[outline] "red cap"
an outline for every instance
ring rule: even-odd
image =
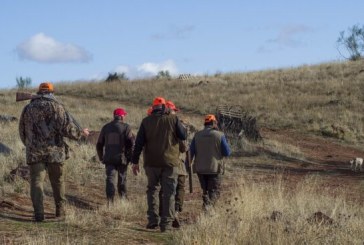
[[[116,109],[115,109],[113,113],[115,117],[116,116],[126,116],[127,114],[127,112],[122,108],[118,108]]]
[[[172,101],[167,101],[166,103],[166,107],[174,111],[179,111],[178,107],[177,109],[175,105]]]

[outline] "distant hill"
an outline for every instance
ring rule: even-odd
[[[182,81],[178,79],[166,80],[146,80],[124,81],[112,83],[99,82],[71,83],[57,85],[57,94],[87,98],[96,98],[108,101],[117,101],[136,104],[147,108],[155,96],[163,96],[173,101],[186,112],[192,112],[200,114],[214,113],[217,106],[221,104],[238,105],[242,106],[244,110],[258,118],[258,122],[263,126],[273,128],[292,128],[344,139],[350,142],[364,143],[363,113],[364,109],[364,60],[354,62],[328,63],[310,66],[307,65],[289,69],[281,69],[242,73],[228,73],[209,76],[193,77],[187,81]],[[344,134],[335,132],[335,128],[343,129]]]

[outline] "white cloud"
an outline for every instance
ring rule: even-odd
[[[59,42],[53,38],[45,35],[44,33],[38,33],[22,43],[17,46],[16,51],[19,57],[19,58],[38,62],[43,63],[50,63],[73,62],[87,62],[92,59],[91,55],[83,48],[72,44]]]
[[[167,61],[157,64],[159,63],[150,63],[152,62],[145,63],[137,67],[138,72],[143,73],[147,75],[157,75],[159,71],[170,71],[168,72],[172,75],[176,75],[178,71],[176,66],[173,60],[167,60]]]
[[[121,73],[126,73],[124,74],[130,73],[131,69],[127,66],[122,65],[118,66],[114,69],[114,72]]]
[[[138,78],[151,77],[156,75],[161,71],[169,71],[169,73],[173,76],[178,74],[178,70],[176,65],[174,61],[172,60],[166,60],[166,61],[159,63],[147,62],[142,64],[135,67],[128,66],[124,65],[120,65],[116,67],[112,70],[112,72],[123,73],[129,78],[133,79]]]

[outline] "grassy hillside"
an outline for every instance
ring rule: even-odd
[[[350,142],[359,143],[364,143],[364,119],[363,115],[364,101],[364,61],[357,62],[324,64],[315,66],[305,66],[291,69],[244,73],[237,73],[219,74],[209,77],[197,77],[189,81],[169,80],[149,80],[113,83],[92,83],[64,84],[57,86],[57,94],[86,98],[100,98],[108,100],[134,104],[147,108],[155,96],[163,96],[174,101],[179,106],[186,111],[202,114],[215,112],[216,106],[220,104],[239,105],[243,107],[245,111],[257,117],[261,126],[272,128],[293,128],[317,134],[335,135],[330,125],[343,128],[344,134],[335,136]]]
[[[95,146],[71,142],[71,158],[65,163],[66,189],[68,202],[66,219],[58,222],[54,217],[54,209],[50,185],[46,184],[45,202],[47,222],[38,225],[31,222],[32,210],[29,194],[29,182],[20,177],[11,180],[10,171],[19,165],[25,166],[25,150],[19,138],[17,122],[0,123],[0,142],[13,149],[10,155],[0,154],[0,244],[118,244],[123,241],[129,244],[332,244],[362,244],[364,240],[363,173],[352,173],[346,163],[349,157],[364,155],[364,61],[326,64],[288,69],[245,73],[219,74],[194,78],[188,81],[146,80],[109,83],[101,82],[55,83],[56,94],[83,127],[98,130],[111,119],[113,109],[120,106],[126,108],[128,115],[126,119],[135,132],[155,96],[162,96],[175,102],[182,110],[180,116],[198,128],[202,128],[202,114],[214,113],[218,104],[240,105],[251,115],[256,116],[264,135],[263,143],[256,145],[243,140],[234,145],[234,155],[226,161],[227,168],[223,183],[223,194],[217,208],[206,214],[201,211],[201,195],[196,176],[194,176],[194,194],[186,194],[186,204],[181,216],[183,224],[181,229],[168,234],[146,230],[146,178],[143,173],[136,177],[128,175],[130,200],[118,202],[110,208],[106,207],[105,188],[105,171],[103,165],[93,158],[96,154]],[[22,109],[28,102],[15,102],[15,90],[1,90],[0,94],[1,114],[19,117]],[[320,211],[327,216],[321,219],[314,215]]]

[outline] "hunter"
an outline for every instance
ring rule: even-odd
[[[230,155],[231,151],[224,134],[218,130],[217,121],[214,115],[210,114],[205,116],[204,125],[204,129],[195,134],[190,146],[191,162],[194,158],[193,170],[197,173],[203,193],[202,197],[203,199],[203,209],[206,211],[215,204],[220,195],[221,181],[221,177],[224,170],[223,157],[226,157]]]
[[[65,212],[64,205],[66,200],[65,195],[65,188],[63,171],[64,161],[69,158],[68,153],[68,147],[64,140],[63,136],[74,140],[78,140],[83,136],[87,137],[89,133],[88,129],[82,129],[69,113],[65,109],[63,105],[54,97],[54,88],[51,82],[40,83],[37,95],[32,98],[29,104],[25,106],[21,114],[19,125],[19,132],[21,140],[26,148],[26,161],[30,168],[30,192],[34,210],[34,218],[36,222],[41,222],[44,220],[43,191],[46,172],[48,172],[50,182],[52,187],[56,210],[55,217],[65,217]]]
[[[175,218],[173,222],[172,223],[172,227],[176,228],[180,228],[180,223],[178,217],[179,213],[182,212],[184,200],[185,192],[185,186],[187,173],[186,168],[184,161],[186,159],[185,154],[188,149],[187,141],[185,140],[179,140],[179,145],[180,159],[178,167],[178,173],[176,190],[175,199]],[[166,104],[167,112],[165,113],[176,114],[179,110],[172,101],[166,101]],[[163,190],[162,187],[159,193],[160,203],[159,209],[161,214],[163,207],[162,202]],[[182,124],[185,128],[187,128],[184,124],[182,120],[180,120]]]
[[[128,165],[131,161],[132,152],[134,147],[135,139],[130,126],[124,122],[127,112],[122,108],[116,108],[113,113],[113,120],[102,127],[96,146],[97,153],[100,161],[105,164],[106,172],[106,193],[108,204],[112,203],[114,200],[116,186],[118,191],[120,198],[127,198],[127,173]]]
[[[142,120],[136,139],[132,160],[133,165],[132,168],[135,175],[139,174],[139,159],[143,149],[144,163],[144,167],[148,182],[147,187],[147,200],[148,208],[147,212],[148,220],[147,229],[155,229],[159,226],[161,232],[172,230],[172,225],[175,215],[175,190],[177,183],[179,161],[179,140],[186,140],[187,134],[185,129],[178,118],[175,114],[166,113],[166,100],[160,96],[154,99],[152,106],[153,110],[151,114]],[[163,189],[162,206],[163,206],[161,216],[159,215],[158,202],[158,195],[157,190],[160,184]]]

